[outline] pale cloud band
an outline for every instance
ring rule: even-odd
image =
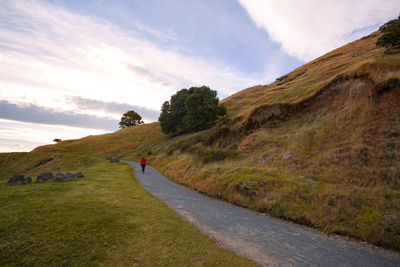
[[[332,0],[328,1],[312,0],[295,1],[291,0],[238,0],[241,5],[245,8],[251,18],[257,26],[266,30],[272,40],[281,44],[283,50],[289,54],[303,61],[309,61],[349,42],[360,38],[378,29],[379,25],[398,16],[400,9],[399,0],[387,0],[383,1],[377,0]]]
[[[19,105],[5,101],[0,100],[0,118],[10,120],[25,122],[31,122],[43,124],[62,125],[84,128],[96,129],[110,131],[114,131],[118,129],[118,120],[107,117],[101,117],[93,115],[81,114],[73,112],[59,112],[31,104]]]

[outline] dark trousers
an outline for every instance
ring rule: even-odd
[[[141,164],[142,170],[143,173],[145,170],[146,165]]]

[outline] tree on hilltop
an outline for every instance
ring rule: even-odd
[[[219,101],[216,91],[206,86],[200,87],[192,87],[188,89],[182,89],[172,96],[170,100],[163,103],[159,119],[163,133],[169,133],[175,135],[181,134],[187,132],[194,132],[212,127],[215,123],[218,116],[226,114],[226,110],[222,105],[218,105]]]
[[[143,124],[142,118],[139,114],[132,110],[130,110],[123,114],[119,123],[119,127],[122,128]]]

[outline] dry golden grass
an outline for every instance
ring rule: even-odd
[[[367,37],[348,44],[324,55],[302,66],[287,74],[288,77],[280,81],[278,80],[268,85],[260,85],[248,88],[222,100],[222,103],[226,106],[228,113],[233,119],[241,116],[243,120],[247,118],[253,109],[258,106],[267,104],[286,103],[296,103],[312,95],[340,74],[351,73],[358,71],[368,71],[371,77],[379,81],[385,80],[388,76],[395,77],[400,77],[399,59],[399,55],[384,55],[385,48],[379,47],[375,45],[377,39],[381,36],[381,32],[375,32]],[[374,64],[382,64],[374,68]],[[381,67],[387,64],[388,68]]]
[[[164,134],[161,131],[160,124],[157,122],[153,123],[124,128],[116,132],[107,134],[86,137],[81,139],[71,140],[66,140],[57,144],[38,147],[32,151],[36,152],[79,152],[103,154],[122,153],[127,153],[157,144],[166,138]]]

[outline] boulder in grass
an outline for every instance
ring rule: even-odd
[[[57,178],[52,174],[54,173],[49,172],[46,172],[42,173],[38,176],[37,177],[36,182],[40,183],[47,182],[55,182]]]
[[[85,177],[81,171],[76,172],[78,173],[71,174],[70,172],[71,177],[74,178],[81,178]]]
[[[9,179],[7,183],[10,184],[27,184],[31,182],[32,181],[31,177],[30,177],[26,175],[20,174],[16,174],[10,179]]]
[[[295,152],[293,151],[289,151],[285,153],[284,153],[282,157],[284,159],[288,159],[294,156],[295,154]]]
[[[58,173],[56,175],[57,180],[63,181],[67,181],[71,180],[71,174],[65,171]]]
[[[109,162],[110,160],[110,163],[118,163],[120,161],[120,157],[118,156],[110,158]]]
[[[66,181],[72,180],[70,179],[72,178],[81,178],[85,177],[81,171],[79,171],[76,173],[71,173],[64,171],[63,172],[57,173],[56,176],[57,180]]]

